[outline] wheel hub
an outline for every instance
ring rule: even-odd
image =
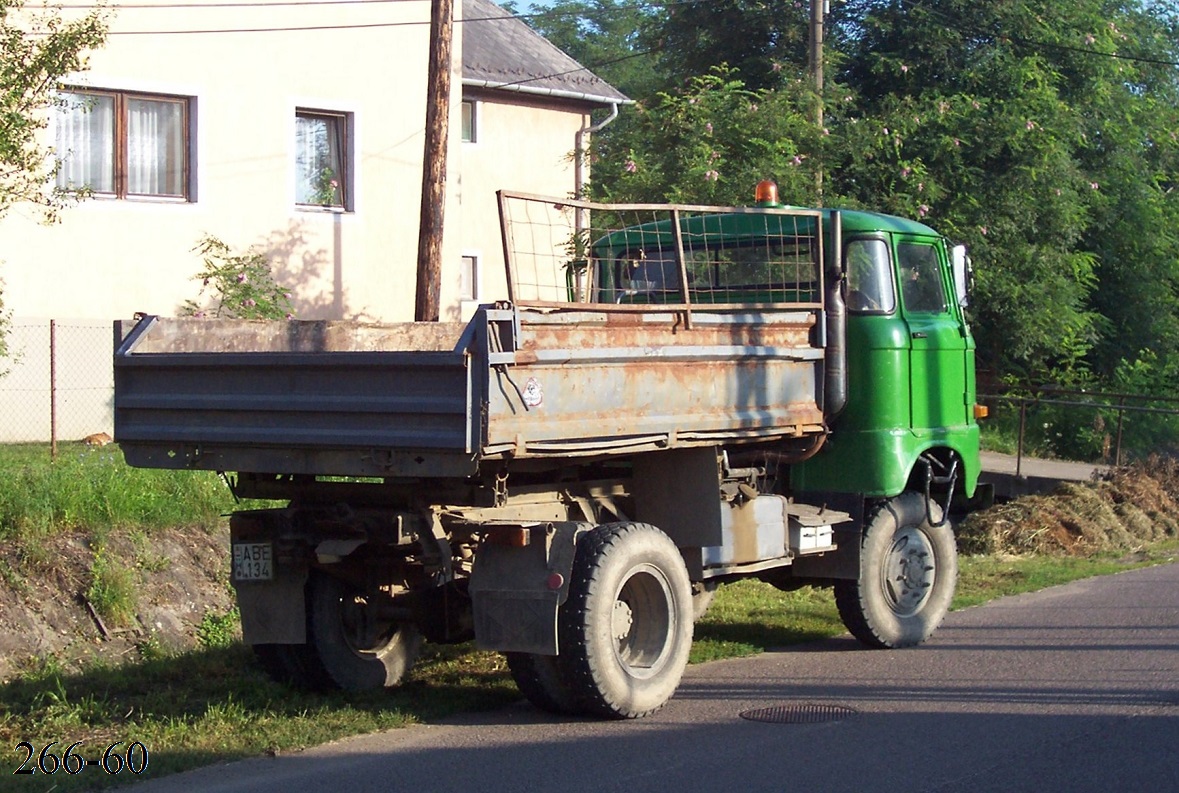
[[[628,603],[621,600],[617,600],[614,605],[612,617],[612,634],[615,640],[620,642],[627,638],[633,625],[633,613]]]
[[[894,612],[903,616],[915,614],[920,610],[932,588],[936,574],[931,545],[923,532],[915,528],[906,528],[896,534],[891,550],[886,557],[883,583],[887,599]]]

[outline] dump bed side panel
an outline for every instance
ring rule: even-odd
[[[517,457],[611,454],[817,434],[823,431],[823,416],[818,403],[823,351],[810,343],[816,313],[777,311],[734,314],[696,312],[690,329],[675,312],[524,314],[513,366],[497,368],[490,376],[488,454],[503,452]]]
[[[432,333],[414,325],[360,331],[343,323],[328,329],[325,323],[272,323],[200,322],[149,318],[138,325],[119,347],[115,357],[115,434],[130,464],[148,467],[216,469],[273,473],[383,476],[403,468],[427,472],[472,470],[482,431],[476,406],[483,401],[471,376],[470,356],[462,346],[462,326],[436,326]],[[410,343],[427,347],[419,350],[384,349]],[[428,349],[443,346],[438,340],[449,334],[449,349]]]

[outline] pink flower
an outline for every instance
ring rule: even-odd
[[[957,138],[953,138],[953,143],[956,147],[960,147],[961,145],[961,140]]]
[[[637,163],[633,159],[629,159],[625,162],[624,167],[625,171],[629,173],[635,173],[637,170]]]
[[[822,135],[826,136],[830,136],[830,132],[829,128],[824,127],[822,130]]]
[[[780,72],[782,69],[782,65],[779,61],[774,61],[772,65],[772,71],[776,73]]]
[[[1093,190],[1098,190],[1099,188],[1099,183],[1097,182],[1091,182],[1089,187]]]
[[[245,272],[242,272],[237,275],[236,279],[238,283],[245,283],[247,279],[247,276]]]
[[[923,218],[927,215],[929,211],[929,206],[923,204],[918,207],[918,217]]]
[[[750,103],[749,108],[749,112],[757,112],[759,107],[757,103]]]
[[[247,298],[242,301],[242,305],[249,307],[253,307],[257,305],[255,300],[251,298]]]
[[[709,170],[704,173],[704,179],[716,182],[719,178],[719,172],[715,170]]]
[[[713,126],[711,122],[707,122],[705,126],[706,132],[710,134],[713,132]]]
[[[802,164],[804,157],[803,155],[795,155],[789,163],[794,166],[799,166]]]
[[[902,64],[900,68],[901,68],[902,73],[907,73],[909,69],[908,65],[904,64]]]
[[[908,167],[903,167],[901,170],[901,174],[902,178],[907,178],[911,173],[911,169]]]
[[[1026,129],[1030,131],[1030,130],[1034,129],[1036,125],[1034,121],[1030,120],[1029,119],[1026,123]]]
[[[889,128],[885,127],[882,129],[883,135],[888,136],[890,133]]]
[[[1085,37],[1085,43],[1088,45],[1094,45],[1096,38],[1091,34],[1087,34]]]

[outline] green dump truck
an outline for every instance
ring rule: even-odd
[[[769,194],[753,206],[607,205],[501,192],[508,300],[479,307],[468,323],[251,322],[148,317],[116,326],[115,436],[131,466],[225,471],[236,496],[280,500],[286,506],[237,512],[231,518],[232,573],[246,640],[270,674],[293,685],[365,689],[396,685],[410,669],[422,641],[469,642],[505,653],[513,678],[530,701],[551,712],[631,719],[657,710],[673,695],[687,662],[695,622],[719,584],[754,576],[782,589],[830,584],[847,629],[866,646],[898,649],[929,638],[948,610],[958,570],[949,503],[974,495],[979,473],[974,347],[964,312],[970,271],[966,254],[922,223],[868,212],[782,207]]]

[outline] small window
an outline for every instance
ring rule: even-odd
[[[890,313],[895,310],[895,295],[887,243],[883,240],[852,240],[846,247],[847,286],[847,304],[849,310],[860,313]]]
[[[459,275],[459,300],[470,301],[479,300],[479,264],[478,257],[474,255],[463,255]]]
[[[944,313],[947,309],[946,294],[939,262],[937,249],[931,245],[908,243],[901,243],[897,246],[902,295],[906,311],[913,313]]]
[[[351,145],[350,138],[352,115],[348,114],[305,110],[296,110],[296,153],[295,157],[296,201],[299,206],[350,210],[352,206],[350,176]]]
[[[461,138],[462,142],[477,142],[477,130],[476,103],[472,100],[463,100],[461,104],[462,114],[462,125]]]
[[[60,94],[56,117],[55,151],[59,160],[56,187],[67,190],[86,190],[119,198],[164,198],[189,199],[190,98],[108,91],[68,91]]]

